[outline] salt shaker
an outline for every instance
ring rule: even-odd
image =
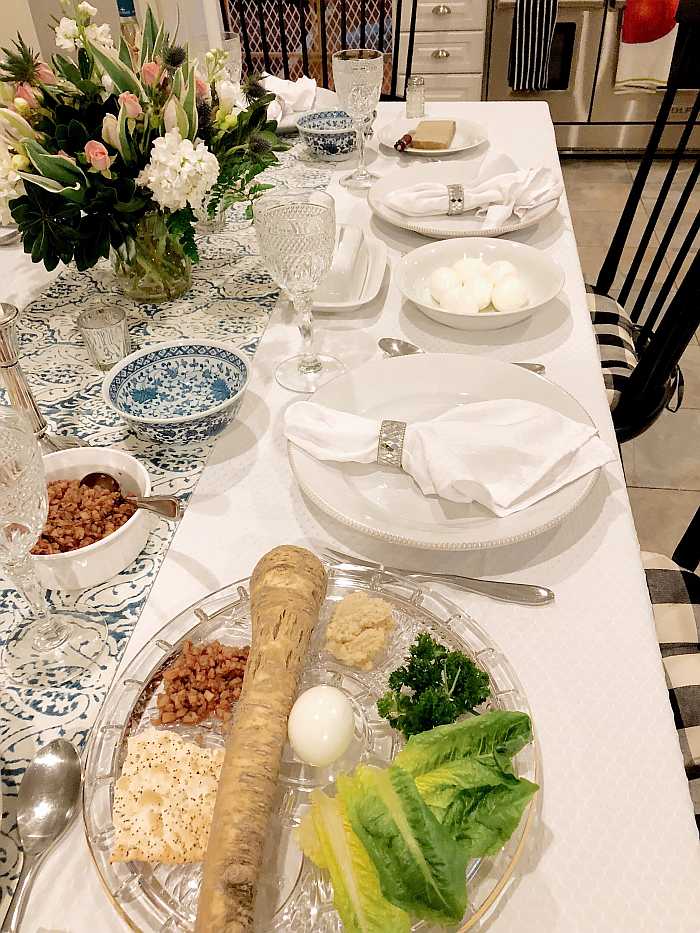
[[[424,78],[419,75],[413,75],[408,78],[406,85],[406,118],[411,119],[420,118],[425,115],[425,85]]]

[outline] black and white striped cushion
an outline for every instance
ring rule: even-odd
[[[557,0],[515,0],[515,7],[511,40],[508,77],[509,85],[516,91],[540,91],[547,87],[552,42],[557,14]]]
[[[700,834],[700,575],[682,569],[670,559],[659,554],[643,553],[643,558],[668,689],[695,812],[695,818]]]
[[[588,304],[595,333],[610,409],[614,410],[618,403],[622,389],[626,381],[638,362],[638,358],[634,342],[634,326],[622,307],[614,299],[587,292]]]

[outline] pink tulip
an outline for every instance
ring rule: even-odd
[[[47,85],[56,84],[57,79],[51,68],[44,62],[40,61],[36,66],[35,73],[38,80],[42,83]]]
[[[198,76],[196,76],[196,96],[198,100],[202,100],[209,97],[211,92],[209,84],[205,80]]]
[[[130,92],[122,92],[118,98],[119,104],[125,109],[127,117],[134,118],[138,118],[143,112],[141,105],[137,96]]]
[[[141,69],[141,75],[142,79],[146,85],[151,86],[156,84],[160,78],[162,69],[161,65],[155,61],[146,61]]]
[[[15,90],[15,99],[19,98],[19,99],[24,100],[29,107],[34,108],[39,107],[39,101],[34,90],[28,82],[18,83]]]
[[[105,171],[110,167],[111,161],[109,154],[105,146],[100,142],[95,140],[91,140],[84,146],[84,151],[85,155],[92,167],[99,171]]]

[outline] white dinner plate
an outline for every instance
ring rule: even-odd
[[[417,248],[403,256],[396,269],[396,281],[403,295],[419,307],[429,318],[447,326],[462,330],[494,330],[520,323],[539,311],[559,293],[564,283],[564,271],[547,253],[528,245],[509,240],[490,238],[458,238],[433,242]],[[515,311],[484,311],[474,314],[453,312],[439,306],[430,293],[429,276],[439,267],[452,265],[465,256],[483,259],[488,264],[503,260],[511,262],[515,267],[529,297],[528,305]]]
[[[375,299],[380,290],[384,279],[387,263],[387,247],[382,241],[364,232],[362,244],[360,248],[366,251],[367,259],[367,264],[363,282],[358,295],[351,299],[344,299],[337,295],[325,295],[323,282],[315,293],[313,307],[314,311],[331,313],[350,310],[361,307]]]
[[[484,217],[478,217],[475,211],[467,211],[458,215],[433,215],[421,217],[407,216],[392,209],[385,204],[383,199],[389,192],[425,182],[438,182],[447,185],[455,183],[467,184],[472,172],[475,176],[480,162],[459,162],[430,163],[394,171],[377,181],[369,191],[368,200],[371,208],[376,215],[395,226],[437,239],[456,237],[485,236],[493,237],[521,230],[539,222],[555,210],[559,199],[555,199],[529,211],[521,218],[514,216],[500,226],[489,226]]]
[[[562,488],[526,509],[500,518],[479,504],[458,504],[433,496],[424,496],[411,477],[397,469],[383,466],[319,461],[290,443],[288,451],[293,472],[303,492],[321,509],[344,524],[371,536],[414,547],[449,550],[483,549],[509,544],[534,536],[562,522],[587,496],[599,476],[600,468]],[[553,383],[513,364],[460,354],[426,354],[372,361],[324,385],[314,396],[314,401],[332,408],[373,418],[412,421],[435,418],[456,404],[511,397],[536,402],[584,424],[592,424],[588,414],[573,397]]]
[[[303,115],[318,110],[333,109],[338,107],[338,99],[336,93],[318,86],[312,107],[305,111],[293,112],[282,117],[278,124],[277,131],[282,134],[296,133],[297,129],[297,121]]]
[[[456,120],[455,134],[451,144],[448,149],[416,149],[410,146],[403,150],[405,154],[421,156],[442,156],[462,152],[476,147],[487,141],[487,132],[483,125],[475,122],[464,120]],[[405,134],[413,131],[422,120],[439,119],[427,116],[420,119],[414,119],[400,118],[381,128],[378,135],[381,144],[394,151],[394,143]]]

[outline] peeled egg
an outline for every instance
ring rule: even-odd
[[[441,304],[448,293],[458,287],[461,283],[456,273],[450,267],[439,267],[430,276],[429,284],[432,297],[437,302]]]
[[[499,311],[516,311],[521,309],[527,305],[529,298],[526,288],[519,277],[515,276],[509,276],[494,284],[493,291],[492,301],[495,308]]]
[[[475,299],[471,288],[467,286],[462,286],[448,293],[445,301],[442,306],[446,310],[454,313],[467,314],[477,314],[479,311],[479,307]]]
[[[492,295],[492,283],[484,276],[477,276],[470,281],[466,287],[470,290],[477,305],[480,311],[490,304]]]
[[[288,721],[288,739],[295,753],[300,760],[315,767],[327,766],[342,756],[348,748],[352,740],[354,731],[354,719],[352,707],[348,698],[340,689],[326,685],[319,685],[306,690],[298,697],[291,710]]]
[[[476,277],[486,277],[488,268],[485,262],[481,258],[467,257],[465,256],[454,264],[452,268],[463,284],[466,284]]]
[[[487,276],[491,281],[494,284],[508,276],[517,276],[517,270],[513,263],[506,260],[500,260],[491,264],[488,268]]]

